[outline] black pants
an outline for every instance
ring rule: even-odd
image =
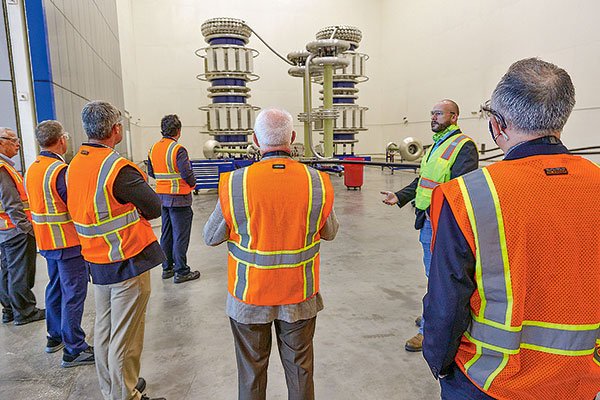
[[[274,321],[279,352],[285,373],[289,400],[314,400],[314,391],[313,372],[314,368],[313,339],[316,323],[316,317],[310,319],[289,323],[279,320]],[[266,400],[267,371],[271,347],[271,323],[265,324],[241,324],[230,318],[231,326],[235,344],[238,373],[239,400]]]
[[[13,312],[15,320],[21,320],[29,317],[36,311],[36,298],[31,290],[34,286],[36,269],[36,247],[35,238],[31,235],[22,233],[0,244],[0,263],[1,267],[0,276],[0,302],[5,310]]]
[[[184,275],[190,272],[190,268],[187,264],[187,252],[190,240],[193,212],[191,206],[181,207],[166,207],[162,206],[162,224],[160,244],[162,249],[166,256],[166,260],[163,264],[163,269],[173,268],[176,273]]]

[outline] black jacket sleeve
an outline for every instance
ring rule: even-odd
[[[399,200],[397,204],[400,207],[402,207],[411,201],[415,199],[417,186],[419,179],[418,177],[408,185],[402,189],[395,193]]]
[[[463,334],[468,327],[471,320],[470,311],[470,299],[476,287],[475,280],[475,257],[456,220],[448,203],[445,199],[440,214],[437,229],[434,233],[435,238],[428,281],[428,289],[423,301],[425,325],[424,330],[423,355],[435,377],[448,373],[452,365]]]
[[[122,204],[131,203],[134,205],[145,219],[149,220],[157,218],[161,216],[161,202],[159,197],[147,183],[144,178],[137,170],[130,166],[126,166],[120,170],[113,185],[113,192],[117,200]]]
[[[479,154],[476,147],[475,143],[469,140],[460,150],[454,163],[451,168],[451,179],[458,177],[475,170],[478,169]]]

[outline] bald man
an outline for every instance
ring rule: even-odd
[[[458,126],[459,108],[454,101],[446,99],[436,103],[431,111],[431,124],[433,144],[427,150],[422,160],[418,177],[407,186],[397,192],[381,191],[384,196],[383,203],[401,207],[414,200],[416,209],[415,229],[420,231],[419,239],[423,248],[423,260],[425,267],[425,275],[429,277],[429,268],[431,260],[431,246],[432,230],[429,215],[432,190],[440,184],[477,169],[478,165],[478,154],[476,146],[472,139],[463,134]],[[412,352],[422,351],[424,319],[420,316],[415,322],[419,327],[419,332],[413,337],[406,341],[405,350]]]

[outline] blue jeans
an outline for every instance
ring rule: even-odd
[[[163,264],[163,270],[173,268],[175,273],[183,275],[190,273],[190,269],[187,263],[187,252],[190,240],[193,212],[191,206],[179,207],[166,207],[162,206],[162,224],[160,244],[162,249],[166,256],[166,260]]]
[[[431,224],[429,220],[425,220],[423,226],[420,231],[419,240],[423,248],[423,261],[425,268],[425,273],[428,278],[429,275],[431,260],[431,249],[432,233],[432,229]],[[422,316],[422,321],[419,329],[419,333],[423,334],[423,329],[425,321]]]
[[[463,373],[459,368],[455,365],[451,372],[445,377],[440,379],[441,393],[441,400],[494,400],[493,398],[486,394],[473,384]]]
[[[49,337],[64,342],[66,352],[72,355],[78,354],[89,347],[85,340],[85,333],[81,327],[81,323],[88,286],[88,276],[84,260],[82,256],[63,260],[53,259],[46,259],[48,268],[49,282],[46,288],[46,323]]]

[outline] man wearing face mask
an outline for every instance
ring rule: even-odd
[[[463,134],[458,126],[459,108],[454,101],[446,99],[435,104],[431,112],[431,128],[433,132],[433,145],[429,147],[422,159],[419,176],[410,184],[396,193],[385,191],[380,192],[385,196],[383,202],[388,205],[397,205],[401,207],[414,200],[416,209],[415,229],[420,231],[419,240],[423,248],[423,259],[426,276],[428,276],[431,257],[431,239],[432,233],[429,215],[429,211],[432,190],[440,184],[477,169],[478,165],[478,153],[475,143],[470,138]],[[407,340],[405,347],[406,351],[417,352],[422,350],[424,318],[420,317],[415,321],[419,328],[418,334]]]
[[[575,104],[575,90],[569,74],[555,65],[531,57],[514,63],[495,88],[490,101],[483,109],[488,115],[492,136],[505,155],[503,160],[439,186],[432,194],[431,217],[434,232],[428,292],[424,299],[425,331],[423,353],[435,377],[440,379],[442,399],[449,400],[599,399],[600,393],[600,245],[600,169],[598,165],[579,156],[571,155],[560,139],[563,128]]]
[[[0,285],[0,301],[2,305],[2,323],[9,323],[14,321],[15,326],[45,319],[45,310],[36,308],[36,299],[32,291],[35,282],[36,262],[36,246],[27,196],[21,175],[15,168],[12,159],[18,154],[20,147],[19,140],[15,132],[8,128],[0,128],[0,252],[1,262]]]

